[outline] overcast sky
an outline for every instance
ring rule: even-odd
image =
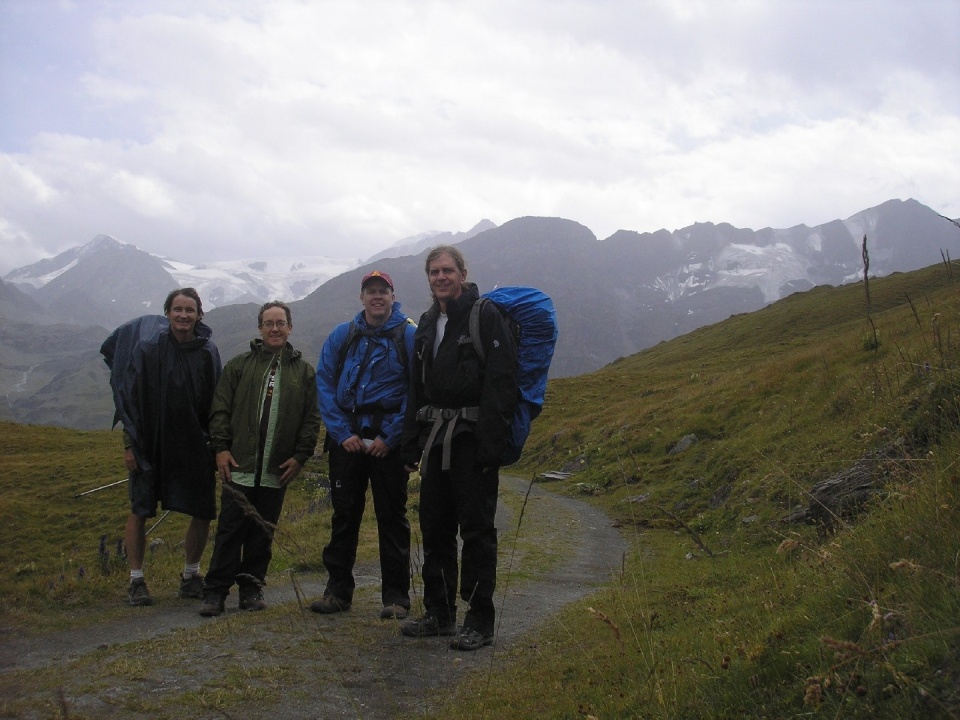
[[[564,217],[585,224],[602,240],[621,228],[643,232],[710,221],[757,229],[821,224],[897,198],[911,197],[950,217],[960,217],[960,0],[463,0],[459,1],[371,0],[0,0],[0,274],[104,234],[186,262],[301,254],[364,258],[405,237],[431,230],[465,231],[485,217],[498,224],[525,215]]]

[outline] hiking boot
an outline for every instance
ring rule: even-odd
[[[247,611],[259,611],[263,610],[267,607],[262,590],[258,587],[248,588],[240,590],[239,597],[239,609]]]
[[[408,616],[408,609],[402,605],[396,604],[384,605],[380,613],[380,619],[393,619],[402,620]]]
[[[474,651],[482,647],[493,644],[493,634],[486,634],[472,628],[462,627],[457,632],[450,641],[450,648],[465,651]]]
[[[456,634],[457,630],[455,622],[450,620],[441,621],[437,617],[428,614],[418,619],[405,621],[401,624],[400,629],[402,634],[408,637],[452,636]]]
[[[180,576],[179,597],[182,599],[196,599],[203,598],[203,576],[198,574],[186,579]]]
[[[145,581],[143,578],[138,578],[131,581],[128,593],[128,604],[132,606],[149,606],[153,604],[153,600],[150,594]]]
[[[321,598],[311,603],[310,608],[313,612],[324,614],[331,614],[348,611],[351,606],[351,602],[342,600],[330,595],[325,595]]]
[[[217,594],[207,593],[204,597],[199,609],[199,614],[206,617],[212,617],[221,615],[225,609],[225,602],[223,597]]]

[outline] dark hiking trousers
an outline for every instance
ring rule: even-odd
[[[497,532],[494,524],[498,495],[499,467],[491,467],[485,474],[476,462],[476,441],[472,433],[463,433],[452,438],[450,470],[442,471],[442,447],[433,447],[427,462],[427,475],[421,479],[420,504],[419,512],[424,552],[422,573],[424,584],[424,603],[427,613],[444,620],[455,621],[458,572],[457,532],[462,540],[462,552],[460,560],[460,596],[469,606],[463,625],[487,635],[493,635],[495,617],[494,596],[497,560]]]
[[[233,584],[237,583],[241,591],[263,585],[272,555],[272,535],[260,519],[275,527],[281,514],[286,488],[248,487],[229,482],[224,484],[221,496],[221,512],[218,520],[213,553],[208,571],[204,581],[204,593],[217,593],[225,598]]]
[[[347,602],[352,602],[355,585],[353,573],[361,524],[365,507],[368,482],[372,493],[378,533],[380,566],[382,579],[381,594],[383,604],[410,607],[410,526],[406,514],[408,475],[403,468],[403,462],[399,452],[391,451],[381,459],[362,453],[351,453],[334,444],[329,451],[329,471],[333,512],[331,538],[323,553],[323,561],[329,575],[325,593]]]

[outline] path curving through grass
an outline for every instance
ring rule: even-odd
[[[509,660],[511,648],[523,643],[536,643],[536,627],[568,604],[585,597],[619,573],[626,544],[604,514],[581,501],[562,497],[520,478],[502,476],[498,525],[500,540],[497,637],[494,645],[471,654],[450,650],[443,638],[415,640],[400,636],[396,622],[379,620],[379,581],[376,568],[358,568],[358,589],[351,612],[335,616],[318,616],[305,606],[323,591],[323,575],[272,576],[265,593],[270,608],[262,613],[241,613],[232,604],[221,618],[200,618],[196,602],[161,596],[151,608],[134,608],[119,620],[54,634],[4,639],[0,644],[0,712],[23,718],[183,718],[186,708],[191,718],[391,718],[429,715],[439,702],[456,694],[458,681],[468,674],[490,672]],[[419,612],[419,597],[414,597],[414,613]],[[418,570],[419,552],[414,551],[414,565]]]

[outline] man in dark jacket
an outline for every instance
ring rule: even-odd
[[[239,609],[254,611],[266,608],[262,592],[272,554],[272,542],[287,488],[314,453],[320,424],[313,367],[287,342],[293,326],[290,308],[282,302],[268,302],[261,307],[258,318],[261,338],[251,342],[251,350],[229,361],[217,386],[210,418],[211,440],[222,485],[221,506],[213,554],[203,588],[204,598],[199,611],[204,616],[221,615],[232,584],[239,584]]]
[[[317,368],[317,385],[321,412],[327,432],[325,447],[328,451],[333,512],[330,543],[324,549],[323,560],[329,575],[323,597],[311,603],[311,610],[321,613],[343,612],[350,608],[355,587],[353,572],[368,482],[371,488],[377,522],[380,556],[382,609],[379,616],[384,619],[405,619],[410,608],[410,526],[406,514],[408,476],[399,448],[408,390],[408,367],[413,348],[414,328],[395,300],[393,283],[387,272],[373,271],[361,280],[360,300],[363,308],[352,321],[336,326],[324,344]]]
[[[480,333],[486,357],[482,363],[468,337],[470,312],[479,295],[476,286],[466,281],[467,272],[462,253],[452,245],[433,248],[426,258],[426,273],[435,303],[421,318],[415,338],[410,394],[404,426],[403,455],[408,470],[421,469],[420,516],[423,544],[424,617],[401,624],[402,634],[413,637],[452,635],[451,648],[474,650],[493,642],[495,616],[494,597],[497,559],[496,510],[501,459],[517,400],[517,352],[515,336],[496,308],[488,303],[482,306]],[[457,530],[463,543],[460,558],[460,597],[469,605],[461,627],[456,627],[456,598],[458,573]]]
[[[119,326],[105,341],[100,350],[109,369],[116,411],[113,424],[122,423],[131,508],[125,531],[126,555],[131,568],[128,604],[143,607],[153,604],[144,576],[145,520],[156,515],[158,501],[164,510],[181,512],[191,516],[184,543],[186,560],[178,591],[183,598],[201,597],[202,585],[199,564],[208,535],[210,522],[216,515],[214,464],[208,441],[208,419],[213,393],[221,371],[221,360],[210,329],[202,321],[202,303],[194,288],[178,288],[169,293],[163,305],[164,316],[143,316]]]

